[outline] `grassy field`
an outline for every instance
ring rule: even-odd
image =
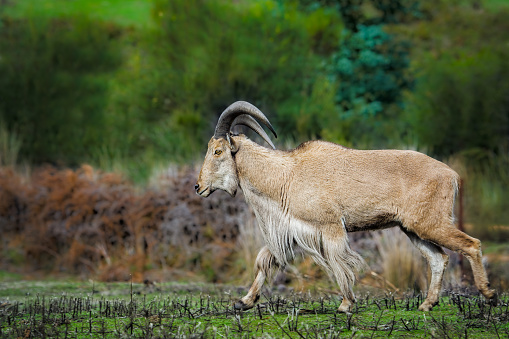
[[[509,336],[509,296],[501,295],[497,306],[490,306],[482,297],[450,292],[446,293],[432,312],[424,313],[416,310],[422,299],[421,294],[387,295],[360,294],[355,309],[349,314],[336,313],[341,300],[338,296],[327,293],[266,290],[257,307],[249,311],[240,313],[233,310],[231,302],[245,293],[245,288],[219,285],[161,284],[100,283],[88,282],[0,282],[0,338],[26,337],[79,338],[123,337],[164,338],[249,338],[254,337],[277,338],[379,338],[383,337],[406,338],[424,337],[447,338],[501,338]]]
[[[83,14],[88,15],[93,18],[115,22],[122,25],[132,25],[140,27],[144,27],[151,24],[150,13],[152,6],[152,2],[143,0],[106,0],[98,1],[76,0],[23,0],[9,2],[5,9],[6,14],[15,17],[41,17],[52,18],[64,15],[74,15]]]

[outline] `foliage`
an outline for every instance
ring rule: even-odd
[[[139,50],[132,54],[133,72],[121,74],[123,84],[130,84],[120,95],[112,115],[122,112],[129,117],[126,121],[139,121],[140,117],[155,123],[149,127],[156,132],[144,131],[136,134],[143,134],[146,138],[143,143],[136,141],[134,147],[144,148],[152,144],[156,153],[167,152],[174,158],[179,156],[186,160],[199,153],[212,133],[212,127],[221,111],[229,104],[240,99],[252,102],[268,113],[280,134],[293,136],[296,124],[294,119],[305,103],[319,104],[319,100],[310,95],[318,79],[318,67],[320,60],[317,55],[337,43],[335,31],[339,24],[338,16],[331,11],[319,10],[308,17],[290,5],[285,7],[270,1],[237,4],[224,1],[156,1],[153,13],[157,29],[144,36]]]
[[[426,144],[434,154],[443,155],[449,155],[464,150],[477,148],[488,151],[498,151],[502,147],[509,145],[509,84],[505,80],[509,75],[509,52],[484,49],[475,55],[444,55],[432,62],[432,66],[424,66],[425,68],[433,67],[433,71],[421,76],[414,92],[407,96],[408,119],[420,144]]]
[[[333,55],[333,64],[340,80],[341,86],[337,95],[337,100],[342,106],[346,115],[353,114],[355,107],[362,106],[358,114],[370,116],[382,112],[383,106],[397,101],[398,95],[402,88],[408,87],[408,83],[405,79],[404,70],[408,63],[407,55],[408,51],[403,45],[396,43],[390,35],[384,32],[381,26],[360,26],[358,32],[354,34],[346,34],[343,41],[341,50]],[[392,72],[385,72],[388,68]],[[359,101],[366,101],[361,105]]]
[[[317,0],[298,0],[303,7],[311,9],[322,6],[327,6],[332,7],[339,11],[348,30],[356,32],[361,25],[401,24],[428,17],[429,13],[419,0]]]
[[[356,146],[399,146],[401,136],[440,155],[453,153],[466,148],[497,144],[506,136],[503,106],[506,87],[502,80],[506,72],[507,11],[478,11],[460,1],[442,2],[366,0],[282,1],[233,2],[225,1],[154,1],[151,24],[126,28],[98,21],[100,14],[116,5],[114,0],[101,5],[78,2],[57,7],[48,2],[38,2],[38,10],[30,10],[24,5],[8,6],[2,19],[4,28],[0,37],[3,52],[0,67],[5,75],[0,82],[3,99],[0,111],[8,130],[23,140],[20,157],[38,163],[47,161],[75,165],[85,160],[110,168],[122,166],[132,175],[147,178],[151,172],[139,165],[155,166],[164,161],[191,161],[199,157],[217,116],[225,106],[237,99],[250,100],[268,113],[282,138],[301,140],[317,137]],[[89,14],[76,17],[61,17],[78,9]],[[149,18],[124,13],[131,23]],[[462,113],[461,126],[452,126],[457,111]],[[474,126],[483,129],[477,138],[470,138]],[[483,84],[497,83],[496,90],[483,93],[490,87]],[[408,73],[410,50],[414,73]],[[415,92],[411,85],[415,75],[419,80]],[[123,19],[112,16],[112,21],[126,23]],[[402,90],[410,91],[403,103]],[[430,131],[442,131],[437,139]],[[128,6],[138,6],[139,2],[131,1]],[[480,106],[483,113],[473,116]],[[458,100],[447,100],[452,95]]]
[[[408,44],[397,40],[392,36],[385,32],[381,26],[375,25],[365,26],[359,24],[357,32],[344,31],[340,50],[333,54],[328,72],[338,83],[338,90],[335,98],[341,109],[341,119],[349,125],[348,134],[343,136],[347,140],[358,143],[363,139],[369,142],[376,142],[383,139],[386,134],[381,125],[397,110],[401,97],[401,92],[412,84],[405,71],[409,63],[408,54]],[[333,134],[333,131],[329,130],[327,135]]]
[[[345,25],[340,37],[339,48],[331,54],[327,62],[326,71],[330,81],[336,85],[337,92],[335,98],[336,107],[328,112],[329,117],[323,125],[316,129],[316,134],[329,140],[358,147],[388,146],[392,142],[387,140],[387,135],[396,135],[401,125],[394,125],[391,120],[399,118],[401,110],[401,91],[411,88],[412,80],[408,73],[410,42],[386,31],[385,24],[403,24],[425,17],[419,1],[392,1],[336,0],[314,1],[301,0],[299,2],[304,9],[311,10],[325,6],[332,8],[340,13]]]
[[[3,18],[5,28],[0,38],[2,49],[8,51],[1,59],[0,69],[5,76],[0,82],[0,90],[5,98],[0,108],[0,115],[6,122],[8,130],[16,132],[24,140],[20,156],[37,164],[46,162],[76,165],[81,161],[91,161],[96,164],[120,164],[136,175],[146,178],[150,175],[139,166],[142,161],[148,168],[164,161],[192,161],[198,157],[212,131],[212,125],[220,112],[233,101],[242,99],[251,101],[268,113],[282,136],[300,137],[296,122],[303,113],[302,106],[313,107],[333,98],[315,95],[324,81],[319,69],[322,56],[337,48],[339,30],[342,26],[338,14],[331,10],[318,9],[309,13],[301,12],[295,5],[264,1],[252,3],[196,1],[154,1],[152,25],[129,29],[85,17],[61,17],[49,20],[33,15],[26,19]]]
[[[450,9],[441,18],[429,23],[422,23],[414,29],[414,34],[425,41],[422,47],[429,50],[414,62],[414,68],[419,70],[419,76],[415,90],[407,94],[406,102],[407,112],[406,118],[417,138],[419,144],[426,144],[436,155],[449,155],[464,150],[477,148],[488,151],[498,151],[509,144],[509,84],[505,80],[509,75],[509,52],[504,46],[509,40],[509,27],[507,27],[509,11],[501,11],[494,13],[465,10],[463,15],[459,16]],[[490,21],[493,25],[484,25]]]
[[[453,156],[449,158],[448,162],[458,170],[463,179],[465,219],[472,227],[471,234],[482,239],[490,240],[500,242],[508,238],[509,234],[509,228],[506,221],[509,220],[509,193],[506,188],[509,186],[509,154],[506,153],[498,155],[493,152],[488,152],[477,149],[473,149]]]
[[[91,21],[83,16],[70,19],[61,19],[48,21],[35,19],[3,20],[3,26],[0,32],[0,49],[2,53],[0,60],[0,98],[0,117],[9,132],[20,136],[23,141],[20,151],[20,157],[31,160],[36,163],[45,162],[54,162],[65,159],[68,164],[78,163],[91,148],[100,144],[106,131],[103,112],[107,101],[108,83],[106,76],[121,64],[122,57],[115,43],[122,32],[114,25]]]

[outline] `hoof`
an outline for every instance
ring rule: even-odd
[[[346,298],[343,298],[342,302],[337,311],[340,312],[345,313],[349,313],[351,309],[353,304],[356,301],[352,301]]]
[[[482,294],[486,297],[484,298],[491,299],[498,299],[497,296],[496,290],[492,289],[487,290],[485,293]]]
[[[498,295],[495,290],[490,290],[491,293],[489,293],[490,297],[487,297],[488,299],[489,304],[492,306],[497,306],[498,302]]]
[[[420,305],[418,309],[419,311],[428,312],[432,310],[433,306],[433,305],[427,302],[424,302],[424,303]]]
[[[234,307],[235,310],[245,311],[250,309],[255,305],[248,306],[250,305],[245,304],[242,300],[237,300],[239,301],[235,302]]]
[[[338,309],[337,311],[343,313],[349,313],[351,309],[351,304],[341,304]]]

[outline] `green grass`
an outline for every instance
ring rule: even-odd
[[[481,9],[491,11],[496,11],[502,9],[509,8],[509,1],[505,0],[482,0],[478,1],[466,0],[459,0],[458,3],[462,6],[470,8],[472,8],[474,2],[478,4],[480,3]],[[446,2],[450,0],[445,0],[444,3],[448,3]]]
[[[505,0],[483,0],[482,3],[483,7],[487,9],[488,10],[495,11],[502,8],[509,8],[509,1]]]
[[[103,0],[99,1],[81,0],[18,0],[16,1],[8,1],[8,5],[4,9],[7,15],[15,17],[30,17],[34,16],[50,18],[63,16],[83,14],[106,21],[111,21],[123,25],[132,25],[142,27],[151,25],[150,14],[152,6],[152,1],[142,0]]]
[[[440,299],[440,303],[432,312],[424,313],[416,310],[422,299],[422,295],[359,295],[357,303],[351,314],[336,313],[336,309],[341,302],[339,297],[322,293],[294,292],[279,294],[266,290],[257,307],[251,310],[239,313],[232,309],[232,302],[245,293],[245,289],[228,286],[181,284],[169,283],[147,286],[142,284],[118,283],[113,284],[86,282],[18,282],[14,285],[0,282],[0,337],[10,338],[30,335],[37,337],[69,337],[78,338],[101,337],[151,337],[212,338],[216,337],[319,338],[384,338],[389,336],[395,338],[425,338],[429,337],[470,338],[488,338],[507,337],[509,333],[508,295],[501,296],[497,306],[489,306],[481,297],[449,293]]]
[[[8,282],[20,280],[22,276],[18,274],[2,270],[0,270],[0,284],[3,282]],[[1,286],[0,288],[1,290]]]

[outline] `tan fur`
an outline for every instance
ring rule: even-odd
[[[481,260],[480,241],[454,228],[453,210],[459,179],[458,174],[446,165],[421,153],[411,151],[389,150],[359,150],[349,149],[329,142],[317,141],[306,142],[292,151],[269,150],[241,135],[232,137],[231,145],[224,139],[211,138],[207,153],[197,184],[198,195],[207,196],[217,189],[222,189],[234,195],[238,185],[242,189],[249,204],[253,207],[267,246],[259,254],[257,277],[248,294],[237,303],[236,307],[242,309],[251,308],[259,297],[260,289],[270,269],[275,266],[285,266],[294,256],[294,247],[299,246],[329,273],[337,281],[344,299],[338,311],[347,311],[355,300],[352,290],[356,270],[363,266],[363,261],[348,245],[347,232],[378,229],[396,226],[400,227],[421,251],[431,266],[432,275],[428,295],[420,309],[428,311],[437,303],[444,271],[448,260],[441,246],[463,253],[472,264],[476,286],[488,298],[495,297],[495,291],[491,290]],[[222,150],[220,155],[214,155],[216,149]]]

